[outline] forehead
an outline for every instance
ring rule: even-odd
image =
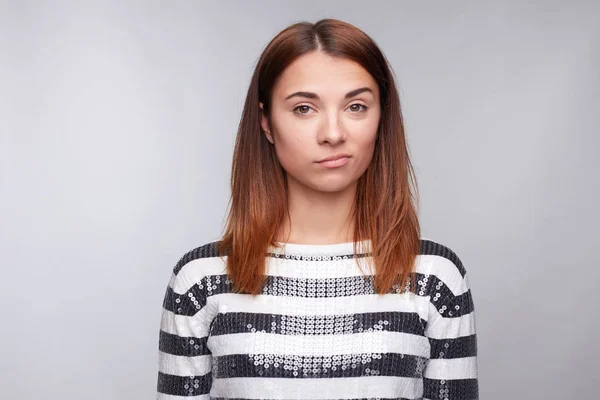
[[[376,98],[378,93],[377,83],[369,73],[359,63],[346,59],[333,57],[322,52],[311,52],[298,58],[285,69],[274,89],[274,97],[282,99],[292,92],[303,90],[318,93],[321,97],[334,96],[342,96],[351,90],[364,86],[368,86],[373,90]]]

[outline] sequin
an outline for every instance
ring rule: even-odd
[[[456,327],[464,319],[452,318],[460,308],[455,302],[464,300],[445,287],[435,269],[437,264],[428,264],[435,257],[424,256],[431,274],[416,273],[403,284],[394,284],[381,303],[384,307],[378,312],[378,297],[363,296],[375,293],[373,275],[360,276],[353,262],[354,256],[336,255],[296,255],[282,254],[267,268],[283,262],[282,269],[270,270],[261,293],[270,296],[258,297],[254,311],[251,298],[234,298],[227,275],[207,275],[191,281],[197,283],[184,294],[170,297],[173,309],[186,313],[174,323],[177,330],[193,337],[205,332],[218,339],[204,338],[189,341],[177,342],[196,357],[216,346],[241,346],[233,340],[243,340],[245,350],[232,352],[219,347],[219,355],[212,358],[211,379],[238,377],[241,386],[245,377],[258,379],[256,384],[263,385],[265,398],[281,398],[286,396],[276,384],[278,378],[322,378],[363,377],[365,386],[374,391],[382,388],[369,377],[374,376],[423,378],[428,359],[421,348],[410,342],[424,336],[426,320],[418,308],[422,304],[434,307],[425,309],[442,325],[448,322]],[[180,396],[194,396],[207,395],[211,385],[202,379],[191,381],[180,374],[177,388],[169,387]],[[431,356],[438,358],[463,356],[464,349],[449,351],[455,344],[436,338],[431,344]],[[430,379],[427,397],[415,390],[416,398],[449,398],[450,390],[444,380]],[[180,276],[189,277],[198,272],[212,269],[197,268],[198,264]],[[400,341],[394,341],[398,333],[408,334]],[[204,306],[206,310],[194,317],[194,312]],[[436,309],[445,316],[441,318],[432,314]],[[273,271],[285,271],[288,276],[273,274]],[[379,399],[370,393],[361,398]],[[441,376],[444,372],[432,371],[432,376]],[[478,398],[472,393],[464,393],[471,398]],[[435,254],[444,257],[451,252]],[[433,369],[441,363],[431,363]],[[411,289],[411,281],[418,284]],[[296,349],[306,344],[308,348]],[[426,297],[415,300],[417,295]],[[307,391],[305,398],[312,398]],[[314,389],[319,386],[315,379]],[[209,263],[218,263],[216,258]],[[169,331],[175,331],[172,324]],[[297,349],[301,354],[293,354]],[[227,300],[229,309],[224,304]]]

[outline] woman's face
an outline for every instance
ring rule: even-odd
[[[356,62],[333,57],[317,51],[301,56],[285,70],[273,90],[271,114],[271,127],[263,113],[261,125],[269,141],[273,143],[279,160],[288,175],[288,185],[299,185],[319,191],[338,192],[354,184],[367,168],[371,161],[380,118],[379,89],[373,77]],[[348,156],[334,162],[322,163],[323,159],[338,155]]]

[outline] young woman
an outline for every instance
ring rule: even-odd
[[[236,141],[231,178],[232,193],[227,225],[220,240],[199,246],[185,254],[175,266],[164,298],[159,343],[158,399],[370,399],[478,399],[477,354],[474,308],[466,272],[456,253],[443,244],[421,237],[417,213],[416,181],[407,149],[398,92],[387,60],[372,39],[358,28],[339,20],[327,19],[314,23],[297,23],[285,29],[270,42],[259,59],[251,80]]]

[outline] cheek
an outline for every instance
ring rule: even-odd
[[[368,167],[372,160],[374,152],[375,145],[375,141],[371,141],[373,142],[365,143],[361,149],[361,165],[359,169],[364,170]]]
[[[275,149],[278,158],[281,164],[286,170],[290,170],[306,168],[306,165],[312,162],[311,156],[308,150],[310,146],[302,141],[300,137],[280,137],[276,140]]]
[[[372,160],[375,148],[376,139],[377,137],[375,132],[367,137],[360,137],[360,140],[357,140],[356,145],[357,153],[358,157],[357,160],[356,169],[362,173],[370,164]]]

